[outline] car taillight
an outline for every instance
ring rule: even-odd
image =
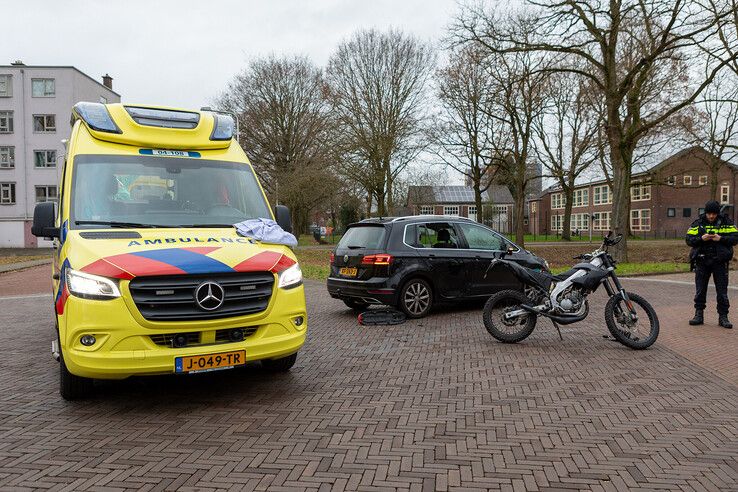
[[[392,256],[388,254],[376,254],[372,255],[367,255],[363,257],[362,262],[363,266],[364,265],[387,266],[391,264],[392,260]]]
[[[335,256],[334,252],[330,252],[330,264],[334,264]]]

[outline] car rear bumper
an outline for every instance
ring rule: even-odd
[[[381,278],[377,279],[364,280],[338,279],[330,276],[327,280],[327,288],[330,295],[334,298],[344,300],[355,300],[375,304],[395,305],[397,302],[397,290],[390,286],[390,279]]]

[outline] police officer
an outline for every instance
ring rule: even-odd
[[[728,318],[729,306],[729,300],[727,295],[729,262],[733,255],[733,247],[738,241],[738,230],[728,216],[720,214],[720,204],[716,201],[710,201],[705,204],[705,213],[700,215],[692,224],[687,232],[686,239],[687,244],[692,247],[690,258],[691,267],[695,272],[696,295],[694,299],[695,313],[694,318],[689,321],[690,325],[702,325],[704,321],[704,310],[706,306],[706,295],[710,277],[712,275],[717,293],[717,309],[719,317],[719,326],[726,328],[733,328]]]

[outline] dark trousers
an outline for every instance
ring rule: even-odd
[[[694,305],[695,309],[705,309],[706,305],[706,297],[709,281],[712,275],[717,293],[717,313],[727,315],[729,311],[728,286],[728,263],[718,263],[708,265],[702,264],[697,264],[695,270],[695,280],[696,294],[694,300]]]

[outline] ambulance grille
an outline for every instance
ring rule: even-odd
[[[239,273],[137,277],[130,282],[129,289],[139,311],[145,319],[155,321],[187,321],[224,318],[259,313],[267,308],[273,291],[274,275],[269,272],[252,272],[250,273]],[[221,306],[211,311],[201,308],[195,300],[195,290],[204,282],[215,282],[222,286],[224,293],[224,300]]]

